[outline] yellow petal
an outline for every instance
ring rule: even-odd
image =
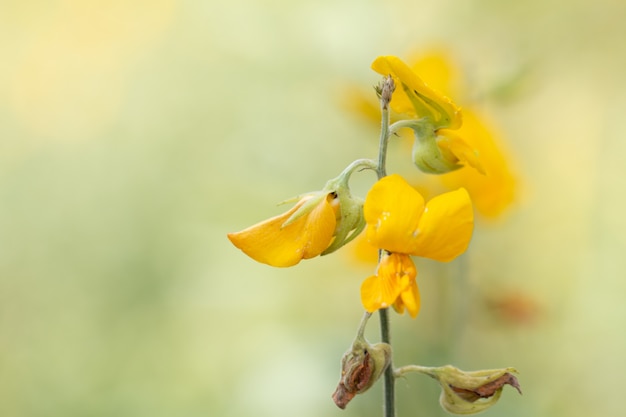
[[[367,238],[366,233],[362,233],[354,239],[354,243],[351,244],[352,252],[355,261],[362,263],[370,264],[375,266],[378,262],[378,255],[379,249],[372,245]]]
[[[424,213],[421,217],[410,254],[446,262],[451,260],[463,253],[469,244],[473,229],[473,211],[471,201],[466,190],[461,188],[455,191],[444,193],[434,198],[427,203]]]
[[[396,84],[396,89],[392,97],[391,106],[396,112],[403,113],[416,117],[432,117],[436,128],[444,127],[454,129],[459,128],[462,123],[461,109],[448,97],[430,87],[400,59],[394,56],[380,56],[372,64],[372,69],[383,76],[392,75]]]
[[[371,313],[376,311],[382,308],[386,308],[393,304],[395,299],[398,297],[398,289],[394,282],[387,279],[384,279],[376,275],[373,275],[364,280],[361,286],[361,298],[364,309]]]
[[[475,169],[481,174],[485,175],[485,170],[479,157],[480,156],[478,151],[472,147],[458,135],[447,129],[439,129],[437,132],[437,144],[441,151],[446,158],[455,160],[465,165],[469,165]]]
[[[421,195],[406,182],[401,176],[395,174],[383,178],[376,183],[368,193],[364,205],[364,217],[367,224],[367,237],[371,244],[376,247],[385,249],[390,252],[407,253],[412,249],[414,238],[413,233],[417,228],[424,209],[424,200]]]
[[[434,47],[429,50],[411,54],[407,60],[410,65],[412,70],[422,78],[426,80],[431,87],[447,95],[453,92],[457,93],[463,90],[463,86],[461,85],[462,77],[458,67],[452,58],[450,51],[446,48],[438,47]]]
[[[448,186],[452,188],[463,187],[467,189],[477,210],[486,217],[494,218],[498,216],[510,206],[515,199],[518,185],[515,177],[511,168],[511,158],[498,136],[480,119],[473,112],[467,112],[463,126],[458,132],[471,147],[479,152],[481,165],[484,167],[485,175],[480,174],[472,170],[462,170],[443,175],[441,179]]]
[[[420,300],[420,295],[417,284],[415,279],[412,279],[407,287],[402,291],[394,304],[394,308],[399,314],[403,314],[405,307],[411,316],[413,318],[415,318],[419,311],[421,303]]]
[[[394,305],[400,294],[408,285],[409,281],[415,281],[416,269],[414,264],[409,256],[403,254],[389,253],[385,253],[381,259],[377,271],[377,275],[369,277],[362,283],[361,290],[361,297],[363,306],[369,312],[373,312],[381,308],[386,308]]]
[[[310,212],[283,226],[287,219],[313,196],[308,196],[299,201],[294,207],[284,214],[271,218],[237,233],[229,233],[228,237],[234,245],[256,261],[278,267],[285,267],[292,266],[300,262],[300,260],[315,257],[325,250],[332,241],[336,225],[336,217],[335,208],[330,203],[334,197],[330,194],[320,199],[319,203]]]

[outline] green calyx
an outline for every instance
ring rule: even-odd
[[[459,164],[457,159],[443,153],[437,143],[438,137],[437,133],[427,119],[420,119],[410,126],[414,130],[415,140],[412,151],[412,156],[414,164],[423,172],[431,174],[444,174],[461,168],[463,165]]]
[[[463,166],[456,157],[449,152],[445,152],[439,147],[438,142],[440,139],[436,126],[433,122],[431,117],[424,117],[419,119],[405,120],[401,120],[396,122],[389,127],[390,133],[393,134],[403,128],[409,128],[413,130],[415,139],[412,152],[412,158],[414,163],[422,172],[430,174],[444,174],[462,168]]]
[[[330,204],[338,206],[334,238],[328,248],[320,254],[325,255],[333,252],[350,242],[361,233],[365,226],[363,211],[364,200],[351,194],[348,182],[353,172],[357,170],[367,169],[376,170],[376,163],[367,159],[361,159],[353,162],[337,177],[328,181],[322,190],[300,195],[282,202],[281,204],[301,200],[306,200],[281,226],[287,226],[301,217],[310,213],[314,208],[318,206],[322,199],[331,197]]]
[[[357,160],[348,166],[338,177],[328,181],[322,192],[334,194],[338,200],[339,208],[334,240],[331,244],[321,255],[325,255],[333,252],[350,242],[361,233],[365,226],[365,222],[363,214],[364,199],[352,195],[348,184],[351,174],[358,169],[375,169],[375,162],[368,160]]]

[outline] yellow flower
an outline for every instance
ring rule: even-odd
[[[304,195],[293,208],[281,215],[269,219],[236,233],[226,235],[234,245],[256,261],[278,267],[288,267],[298,264],[301,260],[331,253],[342,247],[359,235],[365,226],[362,198],[352,196],[348,183],[350,176],[354,170],[373,167],[374,162],[367,160],[357,160],[348,166],[339,176],[328,181],[322,190]]]
[[[500,137],[493,129],[493,124],[470,103],[464,102],[462,112],[462,124],[458,129],[444,128],[439,129],[436,144],[442,154],[450,153],[459,155],[451,159],[449,154],[444,159],[454,161],[456,157],[460,162],[477,157],[477,161],[467,161],[467,165],[481,167],[485,175],[471,169],[460,169],[428,179],[434,191],[436,187],[433,182],[435,178],[448,189],[466,188],[478,213],[487,218],[497,218],[515,201],[518,184],[510,165],[512,159]],[[419,74],[421,84],[425,79],[432,98],[440,97],[444,103],[450,100],[445,96],[452,96],[460,101],[468,97],[461,71],[454,63],[448,51],[443,48],[434,48],[423,53],[408,55],[408,68],[402,68],[399,72],[413,74],[407,77],[412,80],[414,75]],[[380,110],[376,103],[374,94],[367,94],[355,88],[351,88],[341,97],[345,97],[345,106],[358,114],[365,116],[376,125],[380,126]],[[397,86],[391,105],[391,118],[393,122],[406,118],[406,114],[412,117],[424,116],[417,114],[400,83],[395,79]],[[390,67],[389,63],[383,62],[383,56],[378,64],[384,70],[383,65]],[[403,137],[408,137],[404,133],[408,129],[401,129],[398,133]],[[403,112],[404,116],[395,112]],[[452,140],[455,144],[450,146]]]
[[[397,87],[393,95],[390,105],[394,111],[407,115],[413,120],[403,123],[401,127],[408,127],[414,129],[415,139],[413,150],[413,162],[424,172],[436,174],[443,174],[460,168],[465,165],[469,165],[484,174],[477,151],[472,149],[463,139],[449,131],[459,129],[463,123],[461,109],[448,97],[427,85],[407,64],[397,57],[393,56],[380,56],[372,64],[372,69],[384,76],[391,75],[394,79]]]
[[[405,306],[412,318],[418,314],[420,302],[416,281],[417,271],[410,256],[418,256],[444,262],[454,259],[465,251],[471,238],[473,227],[473,211],[468,193],[463,189],[442,194],[425,203],[424,198],[399,175],[390,175],[378,181],[367,194],[364,206],[364,215],[367,226],[366,234],[370,244],[384,251],[378,266],[377,273],[364,281],[361,288],[361,299],[366,310],[370,312],[393,305],[398,312],[403,313]]]
[[[392,253],[384,251],[378,266],[376,275],[370,276],[361,285],[361,297],[364,308],[370,312],[391,306],[399,313],[403,313],[405,306],[412,317],[416,317],[420,307],[420,296],[416,281],[417,270],[411,258],[407,254]]]
[[[383,76],[391,75],[397,85],[390,104],[393,110],[399,113],[406,114],[414,118],[429,117],[435,129],[443,128],[458,129],[462,123],[462,115],[461,110],[451,99],[427,85],[415,72],[399,58],[394,56],[380,56],[372,64],[372,69]]]
[[[318,193],[302,197],[298,203],[287,212],[259,223],[239,232],[227,234],[229,239],[234,245],[256,261],[278,267],[286,267],[295,265],[303,259],[308,259],[319,255],[329,247],[335,234],[339,209],[339,199],[335,193]]]

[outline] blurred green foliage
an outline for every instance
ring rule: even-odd
[[[452,264],[436,265],[420,260],[419,282],[424,304],[418,319],[392,316],[395,363],[445,364],[450,362],[466,370],[512,366],[520,370],[523,398],[507,388],[499,404],[484,415],[531,416],[619,415],[626,343],[623,270],[626,229],[624,184],[626,58],[623,2],[607,0],[501,2],[492,0],[408,2],[234,0],[229,2],[157,1],[27,1],[0,5],[0,415],[10,417],[67,416],[379,416],[381,389],[373,389],[340,412],[330,398],[339,376],[339,360],[352,339],[362,312],[357,288],[373,267],[355,264],[349,249],[284,270],[256,264],[231,246],[224,235],[277,213],[276,201],[319,188],[355,158],[375,156],[377,134],[340,106],[343,85],[370,87],[379,80],[368,66],[377,55],[403,53],[443,42],[458,54],[477,92],[498,92],[484,98],[484,105],[507,138],[523,185],[523,196],[506,217],[494,224],[478,224],[470,252]],[[397,383],[399,416],[444,415],[437,406],[438,388],[433,381],[412,377]],[[363,173],[362,193],[374,180]],[[375,326],[367,330],[370,341],[378,341]],[[522,74],[520,82],[502,84]]]

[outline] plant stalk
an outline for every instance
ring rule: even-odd
[[[379,180],[387,175],[386,170],[386,164],[387,148],[390,134],[389,123],[389,103],[395,87],[393,80],[390,76],[384,78],[379,86],[381,113],[381,128],[379,144],[378,163],[377,175]],[[385,371],[384,378],[384,417],[395,417],[395,380],[392,360]],[[382,342],[391,345],[390,330],[390,323],[388,309],[379,309],[381,340]],[[383,249],[379,250],[379,262],[382,256]]]

